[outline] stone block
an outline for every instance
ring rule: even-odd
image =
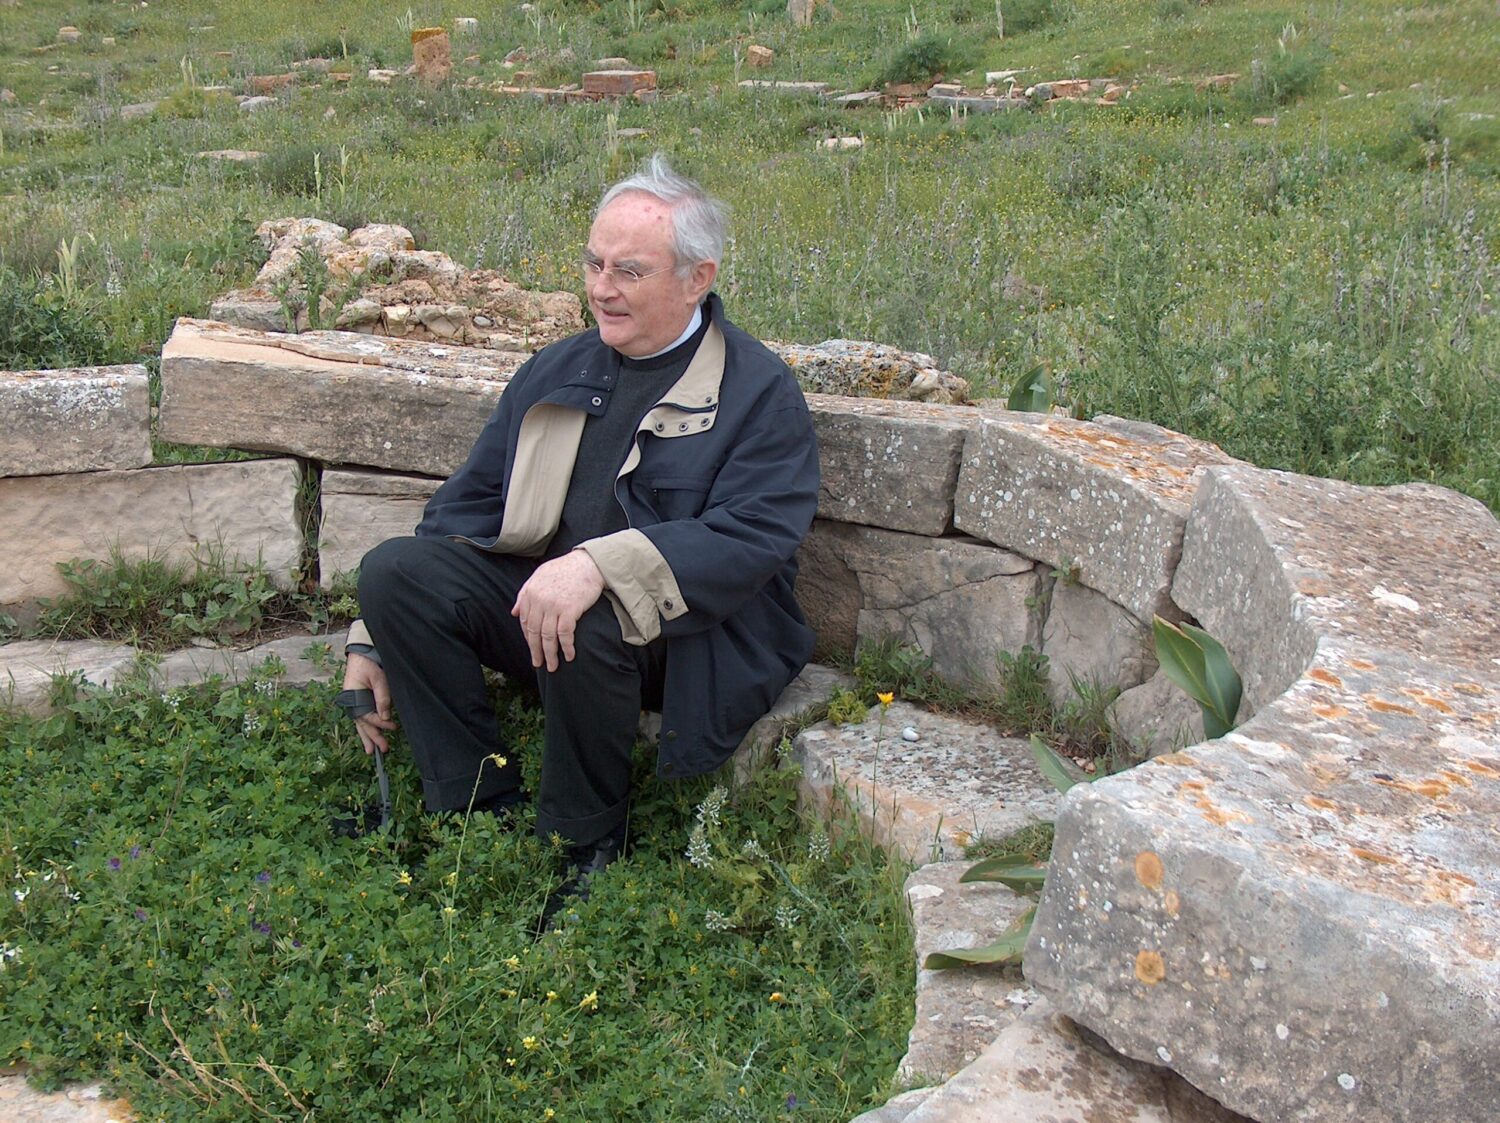
[[[1163,1070],[1121,1057],[1087,1036],[1045,1002],[1039,1002],[1001,1032],[977,1060],[927,1098],[904,1119],[906,1123],[1170,1123],[1247,1123]]]
[[[967,381],[939,368],[932,356],[869,341],[832,339],[814,345],[768,341],[765,345],[791,367],[804,391],[810,392],[950,404],[967,402],[969,387]],[[848,147],[842,142],[859,138],[832,138],[836,147]]]
[[[429,87],[436,87],[448,81],[452,72],[451,46],[447,30],[437,27],[415,28],[410,35],[413,54],[413,62],[417,78]]]
[[[819,445],[822,475],[818,511],[819,517],[935,536],[945,533],[953,524],[954,494],[968,431],[979,421],[977,412],[961,407],[808,394],[808,401]]]
[[[1019,969],[978,966],[933,970],[923,967],[928,954],[990,945],[1026,913],[1032,902],[995,882],[960,883],[961,875],[973,864],[969,859],[925,865],[908,876],[905,889],[913,920],[917,974],[914,1022],[905,1056],[898,1066],[897,1079],[903,1082],[946,1080],[975,1060],[1004,1028],[1019,1018],[1040,995],[1023,982]]]
[[[1193,494],[1206,466],[1231,462],[1217,447],[1152,426],[1099,424],[1046,415],[986,410],[967,448],[957,491],[955,523],[959,529],[1025,555],[1065,568],[1077,567],[1078,579],[1145,622],[1157,613],[1171,613],[1168,591],[1181,550],[1182,533]]]
[[[816,8],[816,0],[787,0],[787,17],[794,26],[803,27],[811,25]]]
[[[173,466],[88,474],[0,479],[0,606],[60,595],[67,587],[55,567],[73,558],[108,559],[115,548],[129,558],[156,556],[186,560],[207,555],[262,565],[281,586],[289,588],[302,561],[303,539],[295,508],[300,473],[295,461],[283,459],[218,464]]]
[[[173,442],[285,452],[322,461],[447,477],[463,462],[510,377],[526,358],[523,354],[372,337],[342,332],[312,332],[294,336],[260,332],[207,321],[181,319],[163,349],[160,436]]]
[[[929,94],[928,100],[933,104],[967,113],[990,113],[1027,108],[1031,104],[1026,98],[979,95],[945,94]]]
[[[936,1086],[913,1089],[897,1094],[880,1107],[861,1114],[853,1119],[850,1123],[904,1123],[918,1107],[939,1090]]]
[[[829,83],[817,81],[788,81],[754,80],[747,79],[739,82],[739,88],[755,92],[764,92],[795,97],[823,97],[829,92]]]
[[[1500,523],[1479,501],[1424,483],[1374,488],[1241,466],[1212,469],[1194,505],[1173,590],[1175,600],[1226,646],[1246,683],[1244,713],[1253,713],[1286,690],[1308,667],[1320,635],[1356,636],[1372,648],[1496,673],[1500,642]]]
[[[101,686],[108,686],[137,667],[138,652],[127,644],[93,641],[30,640],[0,644],[0,707],[40,714],[48,712],[53,677],[78,673],[86,680]]]
[[[250,76],[247,83],[250,93],[255,96],[269,96],[277,94],[295,86],[298,80],[298,76],[294,71],[272,75],[256,75]]]
[[[0,414],[5,420],[0,432],[0,476],[41,475],[142,467],[152,461],[147,374],[144,365],[128,365],[0,373]]]
[[[283,637],[245,649],[188,647],[168,654],[152,670],[152,677],[160,689],[189,686],[216,676],[234,683],[257,673],[270,658],[279,661],[285,669],[275,680],[283,687],[301,687],[313,682],[326,682],[342,671],[343,654],[348,632],[342,631],[324,634],[301,634]]]
[[[657,76],[655,71],[641,69],[593,70],[582,76],[583,93],[607,96],[629,96],[644,90],[653,90],[657,88]]]
[[[935,539],[820,519],[799,552],[798,598],[826,650],[852,651],[858,643],[892,635],[916,645],[930,657],[938,673],[954,681],[987,684],[997,682],[996,656],[999,651],[1017,651],[1023,646],[1040,647],[1042,578],[1030,560],[966,538]]]
[[[1201,709],[1187,694],[1174,684],[1159,669],[1145,682],[1122,692],[1109,712],[1113,728],[1145,755],[1158,755],[1196,744],[1204,739]]]
[[[846,805],[874,842],[905,860],[919,862],[956,860],[976,839],[1005,837],[1024,827],[1053,817],[1058,799],[1056,790],[1041,774],[1026,740],[999,737],[991,727],[923,710],[898,702],[885,709],[875,706],[862,723],[837,726],[824,722],[803,731],[793,741],[793,759],[803,767],[798,793],[805,807],[827,819],[831,810]],[[910,742],[902,734],[911,728],[918,739]]]
[[[1314,667],[1285,695],[1230,735],[1069,792],[1058,818],[1053,862],[1025,959],[1026,977],[1062,1009],[1135,1058],[1168,1065],[1230,1107],[1258,1119],[1325,1120],[1399,1119],[1419,1123],[1485,1118],[1500,1094],[1500,831],[1500,680],[1479,681],[1394,656],[1372,656],[1324,642]]]
[[[774,61],[774,50],[754,43],[746,47],[746,62],[750,68],[765,68],[771,66]]]
[[[394,475],[387,473],[329,469],[322,474],[322,513],[318,540],[320,583],[327,589],[338,575],[353,573],[367,551],[386,539],[412,535],[427,502],[441,481],[427,478]]]
[[[1150,628],[1123,608],[1088,587],[1063,577],[1053,582],[1040,650],[1048,657],[1049,693],[1055,705],[1061,706],[1074,697],[1073,681],[1123,691],[1142,684],[1156,668],[1153,637]]]

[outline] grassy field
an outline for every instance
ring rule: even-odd
[[[972,0],[925,5],[859,0],[821,7],[811,28],[792,28],[775,2],[433,4],[380,12],[363,3],[23,3],[0,7],[0,82],[16,99],[0,110],[0,259],[17,294],[40,272],[57,282],[10,315],[11,349],[0,362],[153,356],[177,314],[194,314],[257,267],[256,223],[282,214],[407,224],[423,245],[538,287],[579,287],[574,260],[599,190],[657,147],[733,203],[737,230],[720,285],[738,321],[775,339],[872,338],[932,353],[987,394],[1000,394],[1033,362],[1048,362],[1073,409],[1143,417],[1207,438],[1256,463],[1377,483],[1430,478],[1500,506],[1500,343],[1491,237],[1500,213],[1500,96],[1494,78],[1500,31],[1489,0],[1400,8],[1374,3],[1004,0],[1002,39],[994,4]],[[822,80],[845,90],[933,69],[978,88],[987,69],[1020,69],[1019,82],[1106,74],[1133,84],[1130,98],[1114,108],[1072,104],[992,116],[844,109],[737,89],[745,76]],[[408,63],[407,28],[477,16],[478,35],[455,41],[456,78],[506,79],[505,54],[523,46],[536,83],[576,81],[594,58],[618,54],[658,70],[665,97],[657,104],[546,106],[469,89],[370,84],[367,69]],[[317,55],[354,75],[348,83],[303,81],[280,105],[251,115],[201,85],[230,87]],[[269,153],[257,166],[229,168],[194,154],[233,146]],[[776,50],[774,66],[751,73],[742,61],[750,42]],[[1228,90],[1198,90],[1195,80],[1230,71],[1243,77]],[[863,149],[830,154],[818,140],[859,134]],[[120,106],[159,100],[149,115],[121,121]],[[79,28],[79,43],[55,43],[61,24]]]

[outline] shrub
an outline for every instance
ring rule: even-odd
[[[110,361],[112,349],[102,330],[93,308],[80,293],[70,294],[50,273],[22,277],[6,266],[0,264],[0,369],[39,369],[100,364]]]
[[[1238,85],[1237,90],[1255,106],[1274,106],[1288,104],[1312,92],[1320,81],[1330,57],[1326,46],[1306,38],[1293,24],[1288,24],[1279,38],[1275,49],[1252,61],[1250,81]]]
[[[933,33],[926,33],[905,43],[895,51],[878,77],[877,84],[924,83],[943,73],[963,68],[960,53],[951,41]]]

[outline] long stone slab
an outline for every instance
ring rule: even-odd
[[[823,518],[937,536],[952,528],[954,516],[954,495],[968,432],[979,423],[979,413],[970,407],[818,394],[807,394],[819,446],[822,475],[817,513]]]
[[[1195,502],[1173,588],[1173,598],[1226,644],[1246,682],[1246,712],[1252,713],[1285,690],[1308,666],[1320,636],[1343,636],[1382,650],[1500,675],[1500,523],[1478,500],[1423,483],[1378,489],[1244,466],[1211,469]]]
[[[137,666],[139,654],[131,645],[89,640],[26,640],[0,644],[0,706],[30,712],[45,712],[49,707],[52,681],[56,676],[79,674],[86,680],[106,687]]]
[[[190,561],[196,556],[215,555],[263,565],[277,583],[289,587],[302,560],[303,539],[295,511],[300,468],[292,459],[274,459],[217,464],[165,466],[128,471],[0,479],[0,605],[17,604],[64,593],[67,587],[56,565],[75,558],[107,560],[115,548],[130,558],[154,556]]]
[[[288,335],[181,318],[163,349],[159,436],[172,442],[282,452],[325,461],[446,477],[463,462],[508,381],[527,356],[520,353],[422,343],[343,332],[316,332]]]
[[[1040,646],[1043,578],[1033,561],[969,538],[933,538],[819,519],[799,552],[798,597],[824,648],[849,652],[860,642],[893,635],[922,649],[939,673],[953,680],[992,685],[998,681],[996,653]]]
[[[356,571],[365,552],[389,538],[411,535],[421,518],[426,503],[441,482],[435,479],[369,471],[326,469],[321,476],[321,519],[318,539],[320,583],[327,589],[339,575]]]
[[[1218,447],[1141,423],[1101,424],[1045,415],[986,410],[965,453],[954,514],[956,528],[1016,552],[1065,568],[1077,567],[1079,580],[1148,623],[1154,613],[1170,614],[1169,586],[1181,552],[1182,535],[1193,494],[1206,466],[1232,462]]]
[[[149,464],[152,458],[147,371],[141,364],[0,373],[0,476],[25,476],[135,468]]]
[[[804,769],[798,792],[806,807],[826,818],[831,810],[845,804],[876,843],[906,860],[922,862],[957,860],[975,840],[1005,838],[1021,828],[1052,817],[1059,796],[1040,773],[1026,741],[998,736],[992,728],[896,702],[882,715],[880,706],[873,707],[863,722],[836,726],[826,721],[803,731],[794,739],[792,758]],[[909,727],[917,740],[907,740],[903,734]]]

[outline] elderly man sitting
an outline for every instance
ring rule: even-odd
[[[414,537],[386,541],[364,557],[359,588],[365,618],[351,630],[345,688],[372,690],[376,709],[356,721],[366,752],[386,751],[394,700],[421,776],[429,811],[474,808],[503,812],[523,800],[515,754],[505,752],[481,668],[536,678],[545,714],[545,741],[537,800],[537,831],[569,841],[569,892],[586,892],[587,877],[618,857],[625,842],[632,751],[642,707],[661,710],[658,774],[679,779],[718,768],[809,658],[814,638],[794,598],[795,552],[812,523],[818,490],[818,460],[808,409],[788,366],[726,318],[712,287],[724,246],[725,207],[657,156],[643,170],[605,192],[581,257],[588,302],[598,326],[541,350],[517,371],[463,466],[433,494]]]

